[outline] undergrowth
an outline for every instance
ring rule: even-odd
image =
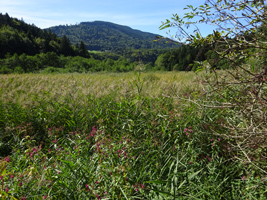
[[[230,108],[219,109],[200,108],[198,104],[188,100],[188,94],[193,99],[205,102],[200,93],[191,89],[185,89],[181,94],[185,99],[166,96],[153,97],[143,95],[139,90],[138,94],[125,98],[121,97],[118,101],[116,92],[98,97],[94,95],[82,96],[83,101],[76,101],[71,95],[62,97],[61,101],[54,101],[47,92],[47,98],[41,98],[36,94],[34,105],[23,106],[20,102],[14,103],[0,101],[0,149],[1,163],[0,167],[1,195],[3,199],[170,199],[265,199],[266,193],[266,178],[261,171],[231,159],[235,152],[227,151],[229,143],[226,135],[230,134],[229,130],[219,125],[221,121],[233,114]],[[212,96],[219,101],[225,101],[218,96]],[[212,129],[216,129],[217,134],[211,134]]]

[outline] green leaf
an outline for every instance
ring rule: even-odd
[[[120,186],[119,186],[121,191],[122,191],[123,194],[126,200],[128,200],[128,199],[126,195]]]
[[[166,181],[157,180],[153,181],[145,181],[145,183],[149,183],[160,184],[166,184],[168,182]]]
[[[202,167],[202,169],[194,173],[189,176],[188,177],[189,180],[193,179],[194,177],[200,173],[203,169]]]

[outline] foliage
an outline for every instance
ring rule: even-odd
[[[207,57],[205,53],[208,51],[205,47],[194,47],[187,45],[182,45],[180,48],[176,49],[169,50],[169,51],[158,56],[158,57],[155,63],[155,68],[157,69],[161,69],[169,71],[174,71],[172,70],[181,71],[191,71],[193,67],[189,64],[193,64],[196,61],[203,61],[207,59]]]
[[[197,101],[194,102],[203,109],[208,106],[211,110],[222,109],[226,109],[227,115],[220,119],[217,123],[222,127],[214,126],[206,129],[214,135],[218,135],[227,139],[227,143],[224,148],[226,153],[230,158],[238,161],[248,168],[247,174],[251,175],[254,169],[258,171],[254,176],[256,177],[260,174],[267,174],[266,166],[262,161],[266,156],[266,109],[267,101],[266,78],[267,74],[266,63],[266,42],[267,40],[265,32],[266,26],[266,6],[264,1],[249,1],[243,0],[239,1],[207,0],[205,4],[195,8],[191,6],[186,7],[192,11],[187,13],[181,19],[177,14],[173,15],[172,22],[168,19],[161,27],[162,29],[174,26],[178,28],[178,39],[193,45],[208,45],[212,48],[211,58],[205,62],[205,66],[214,73],[210,76],[207,76],[204,80],[208,86],[204,88],[207,99],[207,103],[202,104]],[[200,31],[196,25],[198,23],[206,23],[215,25],[219,28],[206,37],[202,37]],[[225,72],[216,72],[215,67],[222,61],[228,63],[230,69]],[[195,26],[194,30],[195,35],[190,34],[186,29],[191,26]],[[257,67],[253,64],[249,65],[251,59],[257,60]],[[222,100],[217,100],[219,96]],[[213,102],[211,99],[217,99]]]
[[[97,60],[93,58],[86,58],[78,56],[74,57],[70,56],[66,57],[62,55],[58,56],[56,53],[52,52],[43,53],[32,56],[24,54],[19,56],[16,54],[5,59],[0,59],[0,73],[4,74],[17,73],[28,73],[32,72],[37,73],[69,73],[76,72],[83,73],[87,72],[106,71],[123,72],[132,71],[134,67],[135,63],[130,63],[127,59],[121,58],[116,61],[112,60],[108,58],[103,60]]]

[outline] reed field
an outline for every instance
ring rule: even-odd
[[[192,72],[130,72],[126,73],[57,74],[19,74],[0,75],[0,182],[1,180],[0,193],[2,199],[145,199],[166,200],[175,199],[267,199],[267,179],[262,166],[267,166],[266,158],[262,157],[265,147],[258,148],[253,155],[256,166],[232,158],[241,156],[229,145],[235,136],[228,127],[222,125],[227,120],[241,128],[246,122],[236,115],[237,111],[231,107],[216,105],[228,105],[226,101],[232,89],[227,87],[223,92],[225,99],[216,93],[207,94],[212,88],[202,83],[203,75]]]

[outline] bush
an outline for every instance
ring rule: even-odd
[[[2,66],[1,68],[0,66],[0,74],[10,74],[14,71],[11,69],[6,66]]]

